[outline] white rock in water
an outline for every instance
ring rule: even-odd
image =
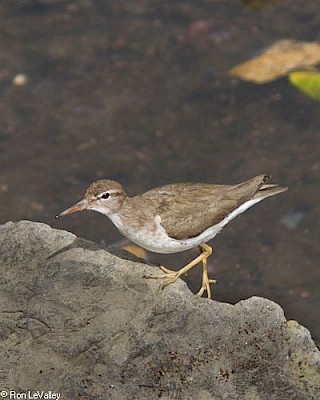
[[[12,81],[14,85],[19,86],[24,86],[28,81],[28,76],[22,73],[18,73],[13,79]]]

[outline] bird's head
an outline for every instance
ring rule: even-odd
[[[105,180],[99,180],[91,184],[86,191],[84,198],[71,207],[56,216],[56,218],[79,211],[88,210],[93,210],[101,213],[105,215],[109,215],[118,212],[121,208],[126,195],[122,186],[117,182],[110,180],[103,179]]]

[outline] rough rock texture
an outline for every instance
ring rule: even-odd
[[[281,308],[276,304],[265,299],[254,297],[234,305],[196,298],[181,281],[162,290],[158,281],[142,279],[144,274],[154,272],[153,267],[118,257],[92,243],[76,238],[72,233],[52,229],[47,225],[24,221],[17,223],[8,223],[0,227],[0,266],[1,276],[0,307],[0,340],[1,352],[0,389],[22,391],[51,390],[61,393],[62,399],[188,399],[320,399],[320,355],[307,330],[294,321],[287,322]]]

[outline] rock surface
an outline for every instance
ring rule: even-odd
[[[80,239],[68,232],[52,229],[44,224],[23,221],[16,223],[8,223],[0,227],[0,268],[1,273],[0,310],[0,341],[2,360],[0,376],[1,390],[14,390],[18,392],[43,390],[59,392],[62,399],[192,399],[320,399],[320,355],[307,330],[294,321],[287,322],[279,305],[265,299],[254,297],[234,305],[220,303],[194,296],[182,281],[161,290],[160,282],[143,279],[143,275],[154,273],[154,267],[117,257],[96,245]]]

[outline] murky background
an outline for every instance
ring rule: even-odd
[[[278,39],[319,40],[320,13],[318,0],[245,1],[229,0],[177,1],[37,0],[1,1],[0,10],[0,200],[0,221],[28,219],[71,231],[84,238],[108,244],[117,243],[122,237],[104,216],[88,212],[54,220],[54,215],[80,199],[89,183],[103,177],[120,181],[131,195],[161,184],[172,182],[195,181],[218,183],[236,183],[261,173],[272,173],[273,181],[290,187],[289,192],[269,199],[251,209],[228,225],[212,244],[216,252],[210,259],[210,274],[219,281],[213,289],[215,300],[233,302],[255,295],[264,296],[281,304],[288,318],[296,319],[310,329],[315,340],[320,340],[319,197],[320,158],[319,154],[320,105],[291,86],[286,78],[260,86],[225,77],[225,72],[231,67],[254,56]],[[151,261],[177,269],[197,254],[196,250],[171,256],[149,255]],[[196,268],[186,277],[190,287],[197,291],[200,281],[200,268]]]

